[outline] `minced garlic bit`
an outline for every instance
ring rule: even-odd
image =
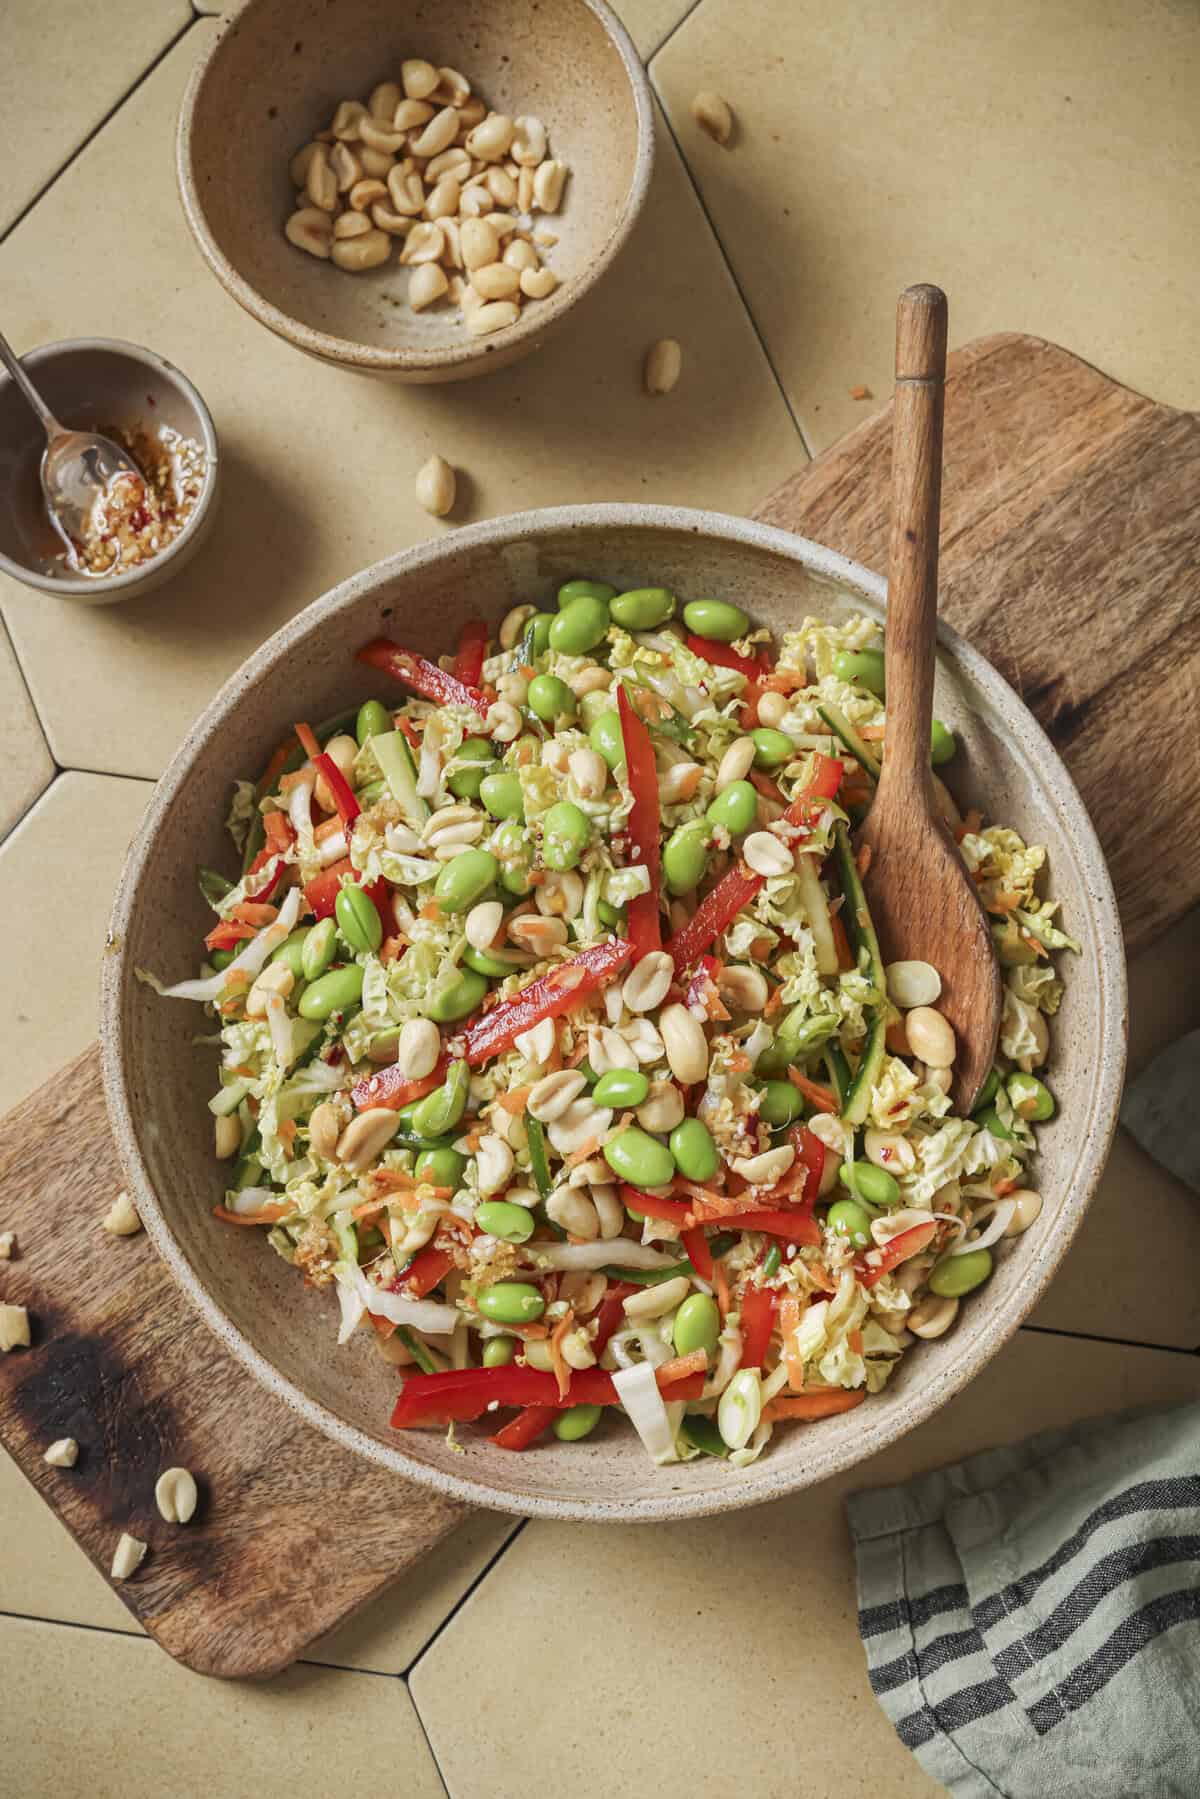
[[[44,1454],[43,1459],[45,1463],[58,1468],[73,1468],[77,1462],[79,1450],[78,1441],[70,1436],[54,1441]]]
[[[132,1235],[141,1230],[142,1225],[132,1201],[127,1191],[121,1190],[102,1222],[102,1227],[111,1234],[122,1236]]]

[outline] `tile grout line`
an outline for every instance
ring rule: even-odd
[[[664,98],[651,77],[660,115],[680,160],[689,183],[772,376],[788,415],[810,462],[816,460],[816,454],[810,444],[805,430],[797,414],[733,264],[716,227],[698,183],[672,123]]]
[[[0,1619],[8,1619],[70,1630],[79,1630],[106,1635],[114,1635],[126,1640],[137,1642],[153,1643],[154,1639],[148,1633],[134,1629],[124,1630],[114,1626],[102,1626],[75,1620],[45,1617],[38,1614],[29,1614],[0,1607]]]
[[[403,1677],[407,1685],[416,1668],[486,1578],[530,1523],[528,1516],[518,1520],[516,1527],[489,1559],[403,1671]],[[414,1694],[413,1703],[419,1714],[419,1708]]]
[[[702,3],[702,0],[691,0],[683,14],[667,30],[662,39],[646,52],[642,59],[648,76],[650,63],[669,43]]]
[[[1032,1325],[1023,1323],[1019,1328],[1032,1334],[1057,1336],[1077,1341],[1102,1343],[1115,1346],[1128,1347],[1195,1358],[1200,1357],[1200,1346],[1189,1348],[1143,1340],[1109,1336],[1100,1333],[1070,1330],[1058,1327]]]
[[[0,245],[5,242],[78,159],[173,50],[203,17],[193,10],[189,18],[87,134],[65,161],[54,172],[0,235]]]

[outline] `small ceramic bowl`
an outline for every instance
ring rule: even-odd
[[[199,392],[181,371],[151,350],[119,340],[81,338],[44,346],[22,357],[22,362],[51,409],[65,426],[88,429],[169,427],[203,446],[208,464],[199,501],[174,541],[148,561],[123,573],[93,577],[74,574],[63,561],[63,545],[48,519],[38,475],[45,441],[42,427],[11,378],[0,370],[0,569],[30,586],[88,604],[111,604],[150,591],[179,570],[201,546],[215,516],[219,474],[218,445],[213,419]]]
[[[777,1497],[854,1466],[921,1422],[968,1382],[1016,1329],[1046,1287],[1078,1227],[1103,1167],[1120,1097],[1125,1045],[1125,966],[1113,892],[1095,834],[1074,786],[1039,725],[999,675],[950,629],[940,629],[934,705],[962,745],[946,776],[957,798],[1048,848],[1052,889],[1083,954],[1062,958],[1066,994],[1053,1024],[1050,1072],[1059,1114],[1040,1130],[1035,1176],[1044,1209],[941,1340],[915,1345],[883,1392],[855,1411],[778,1433],[762,1458],[739,1473],[712,1457],[661,1469],[651,1463],[632,1429],[608,1428],[582,1444],[548,1443],[516,1456],[463,1428],[456,1446],[440,1431],[392,1432],[387,1425],[397,1380],[362,1332],[337,1348],[337,1303],[330,1293],[309,1293],[255,1231],[228,1231],[211,1216],[224,1188],[206,1102],[215,1087],[216,1053],[195,1039],[206,1028],[193,1004],[159,998],[134,973],[141,967],[171,981],[194,974],[210,918],[195,885],[197,862],[234,873],[224,822],[232,781],[261,769],[291,719],[338,715],[378,691],[351,656],[355,645],[386,632],[428,657],[447,650],[472,615],[498,622],[515,602],[550,604],[561,581],[585,573],[629,588],[653,579],[686,597],[720,593],[780,633],[810,614],[885,613],[883,579],[808,540],[730,517],[662,508],[604,505],[553,509],[484,522],[388,559],[343,583],[284,627],[235,674],[196,723],[155,791],[124,871],[102,973],[102,1053],[113,1128],[140,1216],[172,1272],[231,1354],[304,1419],[375,1463],[469,1501],[542,1516],[608,1521],[666,1519],[717,1512]]]
[[[601,277],[627,239],[646,195],[653,154],[653,108],[644,68],[626,32],[603,0],[487,0],[405,0],[382,9],[375,0],[250,0],[228,23],[191,80],[182,106],[177,147],[179,180],[186,215],[207,263],[230,294],[252,315],[295,346],[337,365],[424,383],[460,380],[504,366],[531,351]],[[559,243],[543,253],[561,283],[549,298],[524,303],[518,322],[483,339],[467,335],[457,307],[443,299],[418,314],[407,305],[409,268],[400,266],[397,248],[385,265],[365,273],[351,274],[288,243],[283,228],[296,203],[288,166],[295,153],[329,123],[340,100],[365,99],[379,82],[397,79],[405,57],[457,68],[492,110],[541,118],[548,130],[550,154],[570,167],[561,211],[533,217],[558,233]]]

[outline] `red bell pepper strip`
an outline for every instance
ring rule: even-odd
[[[920,1224],[900,1233],[880,1249],[868,1252],[868,1256],[859,1259],[855,1265],[859,1280],[863,1286],[871,1288],[894,1267],[926,1248],[937,1232],[937,1220],[926,1224]]]
[[[445,1277],[454,1266],[453,1257],[430,1244],[420,1251],[398,1276],[396,1286],[409,1296],[418,1299],[426,1297]]]
[[[654,751],[648,730],[633,708],[625,684],[619,682],[617,697],[626,760],[627,780],[633,800],[627,827],[636,851],[636,865],[644,866],[650,874],[650,891],[635,896],[628,905],[628,934],[636,962],[649,952],[661,948],[661,932],[658,896],[660,885],[660,825],[658,785]]]
[[[711,1283],[715,1271],[713,1260],[704,1231],[699,1225],[681,1231],[681,1242],[694,1269],[701,1279]]]
[[[690,633],[687,638],[687,647],[691,652],[712,664],[735,670],[751,681],[756,681],[766,676],[770,670],[770,659],[763,653],[748,658],[737,653],[727,644]]]
[[[510,1048],[518,1036],[546,1018],[556,1017],[574,1008],[589,994],[607,984],[632,958],[634,951],[631,942],[615,938],[583,951],[476,1020],[465,1032],[465,1057],[474,1068]]]
[[[360,1080],[351,1090],[352,1102],[357,1110],[380,1108],[397,1110],[425,1096],[443,1083],[451,1058],[443,1053],[434,1069],[428,1076],[415,1079],[405,1078],[394,1064]]]
[[[212,950],[229,949],[256,936],[259,928],[249,924],[230,919],[221,921],[206,936],[204,940],[206,948]]]
[[[466,688],[479,690],[488,639],[488,627],[482,619],[471,619],[462,628],[452,675]]]
[[[688,924],[665,944],[680,974],[701,956],[745,906],[749,904],[765,884],[764,879],[739,866],[732,869],[705,898]],[[809,826],[825,802],[836,797],[844,766],[839,760],[819,754],[814,757],[813,774],[805,790],[793,799],[785,815],[788,822],[798,826]]]
[[[620,1190],[622,1202],[626,1207],[647,1216],[686,1228],[692,1218],[691,1208],[687,1202],[648,1194],[623,1183]]]
[[[361,813],[361,808],[339,768],[329,755],[321,751],[319,743],[310,727],[304,723],[299,723],[294,726],[295,733],[313,766],[325,779],[330,789],[337,812],[347,830]]]
[[[455,675],[440,668],[437,664],[404,649],[391,639],[380,637],[365,645],[356,652],[356,659],[406,684],[421,696],[439,706],[464,705],[485,718],[488,709],[485,697],[475,686],[466,684]]]
[[[741,1325],[743,1345],[739,1368],[759,1368],[763,1366],[774,1327],[778,1296],[775,1289],[748,1285],[741,1295]]]
[[[820,1231],[814,1217],[807,1211],[762,1210],[737,1214],[719,1221],[722,1227],[743,1231],[755,1231],[784,1238],[789,1242],[802,1246],[817,1246],[820,1242]]]
[[[804,1167],[803,1199],[805,1206],[812,1209],[817,1199],[825,1165],[825,1146],[807,1126],[794,1127],[789,1134],[797,1152],[797,1159]]]
[[[522,1451],[545,1432],[557,1414],[557,1409],[552,1406],[535,1404],[526,1407],[489,1439],[495,1446],[514,1451]]]
[[[610,1282],[596,1315],[596,1333],[592,1343],[593,1352],[598,1360],[603,1350],[624,1320],[623,1299],[640,1290],[630,1282]]]
[[[558,1410],[579,1404],[616,1405],[620,1400],[611,1375],[598,1368],[572,1372],[566,1395],[560,1395],[556,1375],[511,1365],[504,1367],[457,1370],[431,1375],[408,1375],[391,1417],[393,1429],[477,1419],[492,1406],[523,1408],[536,1405]],[[670,1382],[661,1389],[669,1400],[689,1400],[701,1397],[706,1375],[702,1372]]]

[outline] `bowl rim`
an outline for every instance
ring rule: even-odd
[[[119,596],[134,591],[152,576],[157,581],[169,565],[192,540],[205,521],[215,501],[218,482],[219,446],[214,420],[200,392],[186,374],[161,353],[128,340],[88,336],[55,341],[24,353],[19,360],[32,371],[42,363],[76,353],[107,352],[149,367],[179,389],[196,414],[207,459],[206,477],[200,498],[181,531],[168,546],[145,563],[121,574],[94,578],[79,576],[48,576],[0,552],[0,569],[29,586],[63,597],[80,597],[95,601],[103,596]],[[11,383],[11,377],[0,369],[0,381]]]
[[[528,347],[596,284],[626,242],[644,206],[653,166],[656,139],[653,101],[646,69],[627,31],[606,0],[576,0],[595,16],[619,55],[632,92],[636,124],[636,143],[632,178],[614,228],[587,268],[533,308],[524,309],[517,323],[485,340],[467,338],[446,348],[381,348],[334,335],[304,323],[270,301],[240,273],[217,243],[209,227],[193,160],[193,125],[199,98],[229,33],[243,27],[257,0],[251,0],[226,21],[190,76],[181,104],[176,137],[176,174],[184,213],[201,254],[226,291],[254,318],[294,346],[340,366],[369,371],[408,374],[462,373],[478,362],[480,374],[490,366],[490,351]]]
[[[855,1467],[926,1420],[980,1371],[1015,1333],[1043,1293],[1071,1243],[1098,1184],[1116,1125],[1124,1071],[1127,999],[1121,927],[1111,880],[1095,831],[1074,783],[1046,734],[1005,679],[953,629],[939,620],[939,646],[987,696],[1022,727],[1019,752],[1049,786],[1079,860],[1101,951],[1097,961],[1102,1027],[1089,1117],[1081,1122],[1081,1148],[1053,1236],[1025,1260],[1009,1308],[980,1335],[949,1374],[908,1392],[902,1405],[871,1408],[850,1458],[818,1471],[759,1463],[760,1474],[690,1495],[671,1487],[632,1501],[584,1500],[500,1493],[481,1480],[436,1469],[358,1429],[302,1390],[256,1349],[195,1274],[159,1205],[133,1128],[122,1027],[123,996],[134,971],[126,965],[128,924],[148,858],[177,793],[247,689],[312,630],[382,584],[436,565],[451,552],[512,545],[549,533],[587,527],[664,529],[712,537],[768,552],[886,605],[886,581],[863,566],[807,538],[734,516],[666,506],[606,503],[538,509],[483,521],[383,558],[339,583],[278,630],[226,682],[195,721],[156,787],[126,860],[114,903],[101,976],[101,1058],[110,1123],[139,1214],[168,1270],[221,1342],[265,1388],[332,1440],[395,1474],[469,1504],[562,1521],[649,1522],[713,1515],[776,1499]]]

